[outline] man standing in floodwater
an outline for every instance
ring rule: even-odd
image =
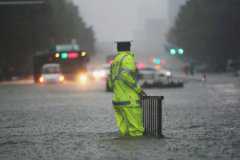
[[[111,66],[110,81],[109,85],[113,90],[114,93],[112,102],[115,113],[116,122],[120,132],[120,136],[134,136],[132,137],[142,136],[144,132],[142,117],[142,109],[140,106],[140,96],[146,95],[137,82],[136,77],[137,72],[134,54],[130,50],[131,46],[131,42],[117,42],[117,49],[118,53],[115,57],[113,61]]]

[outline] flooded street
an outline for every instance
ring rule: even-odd
[[[117,160],[115,159],[157,160],[161,159],[166,160],[207,160],[225,160],[227,159],[236,160],[240,159],[240,120],[239,116],[240,112],[240,84],[238,79],[221,75],[211,75],[205,83],[200,81],[190,80],[186,83],[184,88],[174,89],[150,89],[145,91],[150,95],[162,95],[165,97],[163,105],[163,133],[166,137],[161,139],[151,137],[135,138],[118,138],[117,130],[111,105],[111,93],[104,92],[104,88],[96,85],[87,90],[73,84],[55,85],[48,85],[48,86],[29,84],[0,84],[0,159],[3,160],[52,159],[64,160],[87,159],[94,159]]]

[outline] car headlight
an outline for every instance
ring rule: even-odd
[[[106,77],[106,72],[102,70],[98,71],[94,71],[93,73],[93,76],[97,79],[101,78]]]
[[[39,81],[40,83],[44,83],[44,77],[42,75],[39,79]]]
[[[99,72],[101,73],[99,73],[101,77],[106,77],[106,73],[103,69],[102,71]]]
[[[64,76],[62,74],[59,78],[59,81],[62,82],[65,80]]]
[[[169,71],[167,71],[166,74],[166,76],[171,76],[171,72]]]
[[[94,78],[98,79],[99,77],[100,79],[100,72],[98,71],[94,71],[93,74]]]
[[[80,74],[78,77],[78,81],[83,84],[85,84],[88,80],[88,79],[87,75],[83,74]]]

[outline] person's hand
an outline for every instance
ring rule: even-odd
[[[147,96],[147,94],[142,90],[141,89],[140,95],[143,96]]]

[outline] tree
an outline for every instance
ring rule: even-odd
[[[222,66],[225,65],[227,60],[230,59],[239,58],[238,50],[238,44],[240,33],[240,1],[236,0],[190,0],[181,9],[176,20],[175,25],[171,29],[168,35],[168,39],[169,43],[174,44],[181,47],[185,49],[185,55],[186,57],[202,63],[215,64],[218,66]]]
[[[36,51],[46,50],[56,44],[69,43],[72,39],[76,39],[82,49],[92,53],[94,52],[94,45],[95,41],[93,29],[91,27],[87,27],[80,15],[77,7],[73,3],[62,0],[45,0],[45,3],[40,5],[18,5],[0,6],[0,18],[1,22],[0,29],[0,47],[1,51],[0,58],[0,71],[6,77],[12,76],[14,74],[23,74],[30,73],[32,68],[32,55],[36,53]]]

